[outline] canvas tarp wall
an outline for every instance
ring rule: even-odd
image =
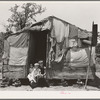
[[[11,65],[26,65],[26,62],[28,50],[28,42],[29,34],[24,32],[24,33],[19,34],[17,35],[13,35],[7,38],[7,40],[5,40],[5,46],[6,46],[4,50],[4,53],[3,58],[7,58],[8,56],[9,60],[8,64]]]
[[[2,57],[3,61],[3,76],[13,79],[13,78],[15,79],[22,78],[26,78],[27,76],[27,67],[26,67],[28,52],[28,46],[29,34],[27,32],[23,32],[20,34],[13,34],[6,39],[4,41],[4,53]]]

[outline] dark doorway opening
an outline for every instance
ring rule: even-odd
[[[47,35],[48,31],[41,31],[43,32],[39,31],[32,31],[31,30],[30,35],[29,49],[28,62],[29,66],[31,64],[35,65],[33,64],[36,63],[40,60],[43,60],[44,64],[45,67],[46,63],[46,55],[47,41]]]

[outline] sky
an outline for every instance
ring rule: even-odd
[[[30,2],[34,2],[35,3],[40,4],[44,7],[46,7],[46,11],[43,14],[39,15],[36,16],[36,20],[38,21],[42,20],[42,19],[52,15],[57,17],[70,23],[83,29],[87,29],[85,30],[91,31],[92,29],[92,22],[94,21],[95,24],[98,24],[98,31],[100,31],[100,1],[73,1],[69,2],[71,1],[62,1],[64,2],[60,1],[61,2],[57,1],[36,1],[38,2],[34,1],[30,1]],[[0,31],[5,31],[5,28],[2,26],[7,24],[7,19],[11,16],[11,12],[8,10],[15,5],[13,4],[17,4],[20,5],[28,1],[21,2],[23,1],[8,1],[10,2],[4,1],[6,2],[0,1]]]

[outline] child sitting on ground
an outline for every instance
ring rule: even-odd
[[[38,86],[38,80],[41,75],[41,72],[39,68],[39,64],[37,62],[36,64],[35,62],[33,71],[30,72],[27,77],[28,77],[30,84],[31,87],[34,88]]]

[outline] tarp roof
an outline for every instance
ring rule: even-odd
[[[20,30],[15,33],[11,34],[14,35],[16,35],[26,31],[35,30],[39,30],[37,31],[41,30],[45,22],[46,23],[48,21],[53,20],[51,19],[56,19],[61,21],[66,24],[72,25],[74,24],[72,24],[61,19],[54,16],[50,16],[46,18],[45,18],[42,20],[28,27],[26,27]],[[80,28],[74,25],[74,26],[81,30],[82,31],[83,31],[89,35],[91,38],[91,32]],[[40,30],[40,28],[41,28],[41,29]]]

